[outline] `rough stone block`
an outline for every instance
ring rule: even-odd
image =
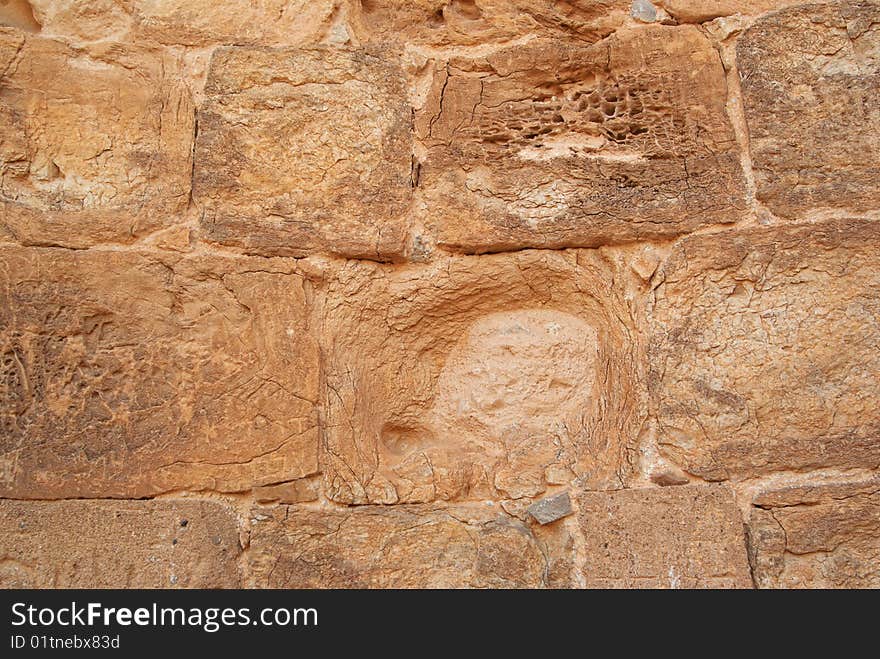
[[[0,253],[0,496],[20,498],[92,497],[140,497],[177,489],[245,490],[257,485],[295,479],[317,471],[317,349],[309,334],[304,281],[292,261],[134,251],[6,247]]]
[[[880,208],[877,182],[880,178],[880,36],[880,4],[872,2],[834,2],[793,7],[763,17],[738,40],[737,54],[758,197],[774,212],[784,218],[803,216],[809,209],[830,207],[861,211]]]
[[[749,524],[750,552],[757,587],[765,588],[880,588],[880,479],[875,477],[861,482],[829,483],[789,488],[763,494],[756,499]]]
[[[446,508],[428,506],[362,507],[347,510],[282,507],[254,510],[251,530],[247,586],[265,588],[529,588],[562,587],[570,585],[572,542],[564,528],[545,534],[503,514],[498,507],[482,504]]]
[[[175,215],[185,210],[189,201],[194,107],[188,91],[177,75],[169,54],[110,42],[77,49],[58,41],[31,36],[14,30],[0,28],[0,122],[3,126],[3,138],[0,142],[0,239],[33,244],[81,247],[104,242],[128,242],[145,233],[175,222]]]
[[[569,515],[573,513],[570,497],[567,492],[563,493],[537,501],[527,508],[528,513],[539,523],[543,525],[551,523]]]
[[[876,320],[880,317],[880,232],[876,221],[844,220],[796,226],[777,226],[690,237],[678,242],[657,276],[660,283],[651,315],[650,382],[654,413],[658,415],[660,451],[687,471],[710,480],[756,476],[774,471],[814,469],[824,467],[880,467],[880,329]]]
[[[128,501],[99,500],[46,502],[0,501],[0,588],[240,588],[238,561],[240,551],[238,526],[234,513],[220,503],[190,500]]]
[[[207,100],[199,111],[194,174],[194,197],[203,208],[202,229],[208,241],[243,247],[247,252],[276,255],[301,255],[315,250],[383,260],[402,252],[406,232],[404,219],[412,189],[411,115],[402,71],[388,54],[327,49],[261,49],[225,48],[214,53],[205,90]]]
[[[579,524],[584,537],[584,561],[579,566],[583,584],[590,588],[752,588],[742,520],[730,490],[722,485],[692,485],[688,486],[582,493],[577,499]]]
[[[591,43],[607,36],[623,23],[628,13],[630,0],[576,0],[572,2],[558,2],[554,0],[379,0],[349,0],[348,7],[349,22],[356,36],[363,41],[400,41],[422,47],[445,48],[452,46],[484,46],[536,34],[543,34]]]
[[[638,311],[627,304],[621,274],[596,251],[545,252],[525,251],[516,254],[449,258],[424,265],[393,268],[374,263],[348,262],[330,280],[321,322],[326,384],[324,407],[326,419],[322,464],[327,496],[342,503],[391,503],[484,498],[511,499],[539,496],[549,485],[582,482],[594,487],[620,486],[629,468],[626,451],[637,435],[645,402],[639,384]]]
[[[476,57],[457,56],[437,63],[426,99],[415,115],[415,130],[420,143],[418,187],[422,191],[420,217],[439,245],[457,252],[491,252],[527,247],[572,247],[672,236],[709,224],[734,222],[744,209],[744,186],[736,141],[725,111],[726,85],[719,54],[695,27],[650,27],[620,32],[592,46],[569,40],[533,40]]]

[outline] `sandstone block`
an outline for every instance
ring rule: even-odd
[[[842,208],[861,211],[880,208],[877,183],[880,178],[880,16],[880,4],[873,2],[835,2],[794,7],[763,17],[738,40],[737,54],[758,196],[774,213],[786,218],[802,216],[810,208]]]
[[[749,524],[750,552],[757,586],[763,588],[880,588],[880,479],[874,478],[862,482],[821,484],[792,488],[764,494],[756,500]]]
[[[688,486],[582,493],[578,498],[578,519],[584,538],[584,561],[580,568],[586,588],[752,588],[742,521],[731,492],[725,485],[693,485]]]
[[[823,467],[877,467],[880,463],[880,327],[880,274],[876,266],[880,252],[880,232],[873,221],[844,220],[796,226],[777,226],[686,238],[678,243],[661,269],[651,318],[650,381],[654,409],[659,421],[660,451],[687,471],[710,480],[760,475],[777,470],[813,469]]]
[[[677,21],[685,23],[700,23],[720,17],[737,14],[750,15],[760,14],[772,10],[795,4],[803,4],[803,0],[655,0],[654,4],[663,8]]]
[[[20,498],[92,497],[141,497],[176,489],[246,490],[254,486],[298,478],[317,471],[317,349],[309,335],[304,282],[290,261],[127,251],[74,250],[6,247],[0,251],[0,496]]]
[[[503,514],[498,507],[484,504],[447,508],[427,506],[363,507],[348,510],[287,507],[255,510],[251,529],[247,586],[263,588],[527,588],[562,587],[569,586],[571,539],[563,528],[545,534]]]
[[[226,0],[221,3],[211,0],[12,0],[13,4],[22,6],[17,13],[24,16],[27,7],[27,18],[18,18],[17,22],[6,21],[0,6],[0,23],[20,27],[26,24],[76,42],[87,42],[105,39],[121,41],[152,41],[167,45],[206,46],[217,44],[258,45],[297,45],[316,42],[323,38],[331,26],[336,2],[332,0]]]
[[[203,207],[202,228],[208,240],[242,247],[250,253],[300,255],[317,249],[350,256],[384,259],[401,252],[405,233],[403,219],[411,193],[411,164],[410,115],[402,71],[387,57],[363,51],[339,51],[328,49],[285,50],[229,48],[214,53],[205,92],[208,99],[199,112],[195,155],[194,196]]]
[[[577,0],[562,3],[550,0],[381,0],[348,0],[349,22],[356,36],[363,41],[400,41],[422,47],[445,48],[452,46],[484,46],[534,34],[544,34],[591,43],[607,36],[623,23],[629,10],[629,0]]]
[[[623,292],[623,276],[596,251],[545,252],[525,251],[514,254],[450,258],[426,264],[392,268],[374,263],[348,262],[330,280],[321,322],[326,384],[324,403],[326,418],[322,464],[327,496],[344,503],[390,503],[483,498],[519,498],[539,496],[550,485],[580,481],[595,487],[619,486],[630,469],[625,450],[636,438],[645,401],[639,383],[638,311],[629,307]]]
[[[95,501],[23,502],[0,500],[0,588],[235,588],[241,586],[237,561],[240,551],[236,515],[219,503],[192,500],[132,501]]]
[[[707,224],[734,222],[744,208],[742,174],[735,139],[725,111],[726,87],[720,57],[705,37],[695,28],[648,26],[635,30],[621,31],[593,46],[570,40],[533,40],[476,57],[454,57],[436,64],[431,88],[414,119],[421,150],[417,184],[422,193],[421,216],[442,247],[462,252],[489,252],[520,248],[585,246],[677,235]]]
[[[142,234],[172,223],[175,215],[186,209],[189,199],[194,110],[188,90],[175,74],[169,55],[133,46],[103,42],[87,48],[73,48],[58,41],[30,36],[14,30],[0,29],[0,114],[4,128],[0,149],[0,239],[33,244],[81,247],[103,242],[127,242]]]

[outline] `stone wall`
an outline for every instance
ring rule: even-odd
[[[880,2],[859,0],[814,3],[768,0],[0,0],[0,586],[232,587],[880,587]]]

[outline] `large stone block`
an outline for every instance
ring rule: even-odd
[[[338,0],[227,0],[221,3],[214,0],[8,0],[16,14],[5,21],[4,8],[0,4],[0,23],[23,27],[33,25],[36,31],[43,30],[76,42],[86,42],[103,40],[130,41],[154,41],[166,45],[208,46],[216,44],[259,45],[297,45],[317,42],[330,30]]]
[[[738,14],[749,15],[759,14],[793,4],[803,4],[804,0],[656,0],[652,3],[663,8],[675,19],[680,22],[687,22],[700,23],[720,17]]]
[[[195,155],[194,196],[203,207],[202,227],[207,239],[262,254],[300,255],[317,249],[349,256],[383,259],[402,252],[405,235],[403,218],[411,195],[411,117],[402,70],[389,61],[390,56],[367,52],[324,49],[283,50],[227,48],[214,53],[205,92],[207,100],[199,112]]]
[[[565,528],[535,528],[504,514],[498,507],[482,503],[448,508],[428,506],[360,507],[353,509],[307,509],[283,506],[272,509],[256,509],[252,514],[247,583],[249,587],[274,588],[534,588],[570,586],[572,541]]]
[[[322,465],[327,496],[344,503],[391,503],[482,498],[520,498],[541,495],[549,485],[580,483],[595,487],[620,486],[631,469],[626,451],[636,439],[645,402],[639,384],[640,352],[637,305],[630,306],[621,273],[597,251],[540,252],[524,251],[515,254],[449,258],[425,265],[394,268],[373,263],[349,262],[330,278],[321,324],[326,383],[324,406],[326,417]]]
[[[0,251],[0,496],[19,498],[102,497],[140,497],[177,489],[247,490],[253,486],[294,479],[317,471],[317,349],[308,333],[307,291],[291,260],[182,256],[129,250],[74,250],[6,247]]]
[[[61,42],[32,36],[13,30],[0,28],[0,120],[4,128],[0,144],[0,239],[43,245],[86,246],[103,242],[128,242],[145,233],[175,222],[175,215],[186,209],[189,201],[194,109],[188,90],[176,74],[170,55],[150,50],[108,42],[75,49]]]
[[[658,416],[660,450],[685,470],[710,480],[753,476],[772,472],[827,467],[880,467],[880,298],[880,225],[872,221],[844,220],[795,226],[775,226],[681,239],[660,271],[651,318],[650,381],[654,413]]]
[[[607,36],[623,23],[629,12],[630,0],[576,0],[565,2],[550,0],[399,0],[347,0],[349,23],[357,37],[363,41],[400,41],[419,46],[438,48],[469,46],[484,46],[536,34],[545,34],[590,43]]]
[[[692,485],[688,486],[583,493],[578,498],[578,518],[583,537],[583,563],[578,566],[582,575],[581,584],[591,588],[752,588],[742,520],[731,491],[723,485]]]
[[[758,197],[773,211],[784,218],[801,216],[811,208],[843,208],[861,211],[880,208],[880,193],[876,184],[880,177],[880,4],[873,2],[839,2],[792,7],[761,19],[738,40],[737,54]]]
[[[0,501],[0,588],[240,588],[238,561],[240,552],[238,524],[233,512],[219,503],[190,500],[128,501],[99,500],[47,502]]]
[[[757,586],[765,588],[880,588],[880,480],[876,477],[859,482],[826,483],[795,487],[764,493],[756,498],[749,525],[750,553]]]
[[[707,224],[735,222],[744,208],[742,172],[736,142],[725,111],[726,85],[719,54],[695,27],[650,27],[620,32],[590,47],[573,40],[533,40],[476,57],[454,57],[436,64],[432,84],[414,119],[421,152],[417,181],[423,195],[420,216],[439,244],[454,251],[487,252],[532,247],[585,246],[677,235]]]

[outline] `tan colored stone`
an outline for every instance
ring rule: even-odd
[[[39,32],[41,28],[40,24],[36,20],[31,6],[27,0],[0,0],[0,26],[17,28],[17,29],[32,33]]]
[[[30,0],[34,21],[46,32],[78,42],[98,41],[103,39],[149,41],[170,45],[207,46],[219,44],[253,45],[299,45],[321,41],[331,26],[338,0],[225,0],[221,3],[214,0]],[[0,23],[4,20],[0,7]]]
[[[627,448],[636,440],[644,404],[639,375],[638,310],[626,300],[625,275],[596,251],[522,252],[516,254],[449,258],[423,266],[390,267],[372,263],[346,263],[329,282],[321,329],[325,359],[325,440],[322,462],[327,496],[344,503],[390,503],[483,498],[520,498],[541,495],[549,486],[581,481],[593,487],[621,486],[630,470]]]
[[[289,508],[255,509],[251,529],[247,586],[262,588],[529,588],[565,587],[570,585],[572,541],[566,530],[557,524],[553,531],[530,526],[503,513],[498,506],[482,504],[447,508],[432,506],[359,507],[350,510]]]
[[[110,500],[46,502],[0,501],[0,588],[235,588],[241,586],[237,561],[240,551],[237,521],[232,511],[218,503],[183,499],[155,501],[116,501]]]
[[[488,252],[520,248],[585,246],[677,235],[707,224],[734,222],[744,209],[742,176],[736,142],[725,111],[726,87],[719,54],[695,27],[650,27],[620,32],[592,46],[557,40],[534,40],[473,58],[455,57],[435,65],[432,87],[415,117],[415,130],[424,150],[417,183],[423,194],[421,213],[439,245],[455,251]]]
[[[352,256],[382,259],[401,253],[405,234],[402,220],[411,192],[410,110],[407,104],[403,73],[386,57],[364,51],[338,51],[329,49],[283,50],[228,48],[214,53],[206,89],[207,101],[199,112],[195,159],[194,194],[203,209],[202,226],[206,239],[263,254],[300,255],[317,249]]]
[[[175,254],[159,252],[6,248],[0,251],[0,496],[22,498],[95,497],[140,497],[177,489],[245,490],[257,485],[295,479],[317,471],[317,350],[308,332],[307,287],[291,261]]]
[[[661,270],[652,317],[651,381],[653,404],[660,423],[658,440],[663,453],[690,473],[712,480],[759,475],[774,471],[828,467],[877,467],[880,463],[880,386],[880,329],[876,326],[880,310],[880,271],[875,267],[880,253],[880,232],[875,221],[843,220],[797,226],[779,226],[686,238],[678,243]]]
[[[871,2],[841,2],[801,6],[773,13],[755,23],[738,41],[737,54],[758,196],[774,213],[786,218],[801,216],[811,208],[833,207],[861,211],[880,208],[877,183],[880,178],[880,4]]]
[[[759,508],[754,508],[749,522],[750,552],[756,584],[762,588],[880,588],[880,479],[874,478],[860,483],[814,485],[765,494]]]
[[[0,28],[0,114],[4,128],[0,149],[0,237],[29,244],[58,245],[80,247],[102,242],[129,242],[139,235],[162,226],[188,206],[194,110],[186,87],[174,76],[172,63],[161,53],[115,44],[101,44],[85,49],[74,49],[62,43]]]
[[[578,518],[584,538],[584,559],[581,565],[582,583],[589,588],[752,588],[742,520],[730,490],[724,485],[691,485],[687,486],[583,493],[578,498]]]
[[[253,492],[255,500],[259,503],[276,503],[288,504],[315,501],[319,498],[320,482],[319,477],[297,479],[289,482],[258,487]]]
[[[139,34],[166,44],[207,45],[218,43],[241,45],[255,44],[268,45],[298,45],[318,42],[330,26],[336,2],[331,0],[226,0],[222,3],[211,0],[135,0]]]
[[[804,4],[804,0],[656,0],[654,4],[665,9],[676,20],[683,23],[700,23],[717,18],[736,14],[751,15],[761,14],[776,9],[795,4]]]
[[[459,46],[484,46],[534,34],[546,34],[591,43],[605,37],[623,23],[629,12],[629,0],[575,0],[564,2],[544,0],[348,0],[349,22],[355,35],[362,41],[401,41],[422,46],[442,47]]]

